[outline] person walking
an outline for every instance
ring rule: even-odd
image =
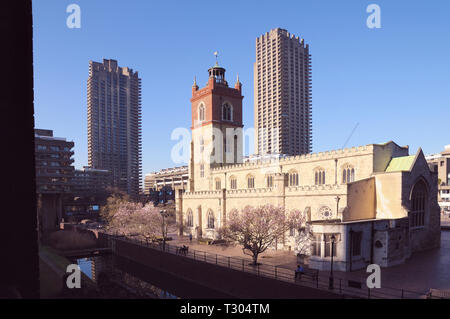
[[[189,239],[192,244],[192,235],[190,232],[189,237]]]

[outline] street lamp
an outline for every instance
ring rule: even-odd
[[[334,249],[336,238],[334,234],[331,237],[331,265],[329,281],[329,289],[332,290],[334,289],[334,285],[333,270],[333,263]]]

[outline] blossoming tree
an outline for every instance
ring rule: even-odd
[[[162,237],[164,243],[167,237],[169,232],[177,230],[177,226],[174,214],[161,214],[161,209],[155,206],[151,203],[144,205],[137,203],[126,201],[114,201],[114,207],[108,209],[109,215],[107,226],[107,229],[115,233],[127,236],[142,236],[146,238],[151,238]]]
[[[234,209],[227,218],[226,225],[220,231],[221,236],[225,239],[242,245],[244,254],[251,256],[253,260],[253,265],[257,265],[258,256],[265,251],[276,242],[279,238],[283,238],[288,230],[292,227],[299,230],[306,223],[306,219],[300,211],[294,210],[287,213],[283,207],[278,207],[271,205],[264,205],[266,206],[254,207],[247,206],[240,212]]]

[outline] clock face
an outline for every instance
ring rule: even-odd
[[[332,212],[330,208],[326,206],[323,206],[320,210],[320,215],[322,218],[323,219],[331,219],[332,217]]]

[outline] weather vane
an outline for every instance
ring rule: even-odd
[[[218,65],[218,55],[219,55],[218,51],[215,51],[214,54],[216,58],[216,65]]]

